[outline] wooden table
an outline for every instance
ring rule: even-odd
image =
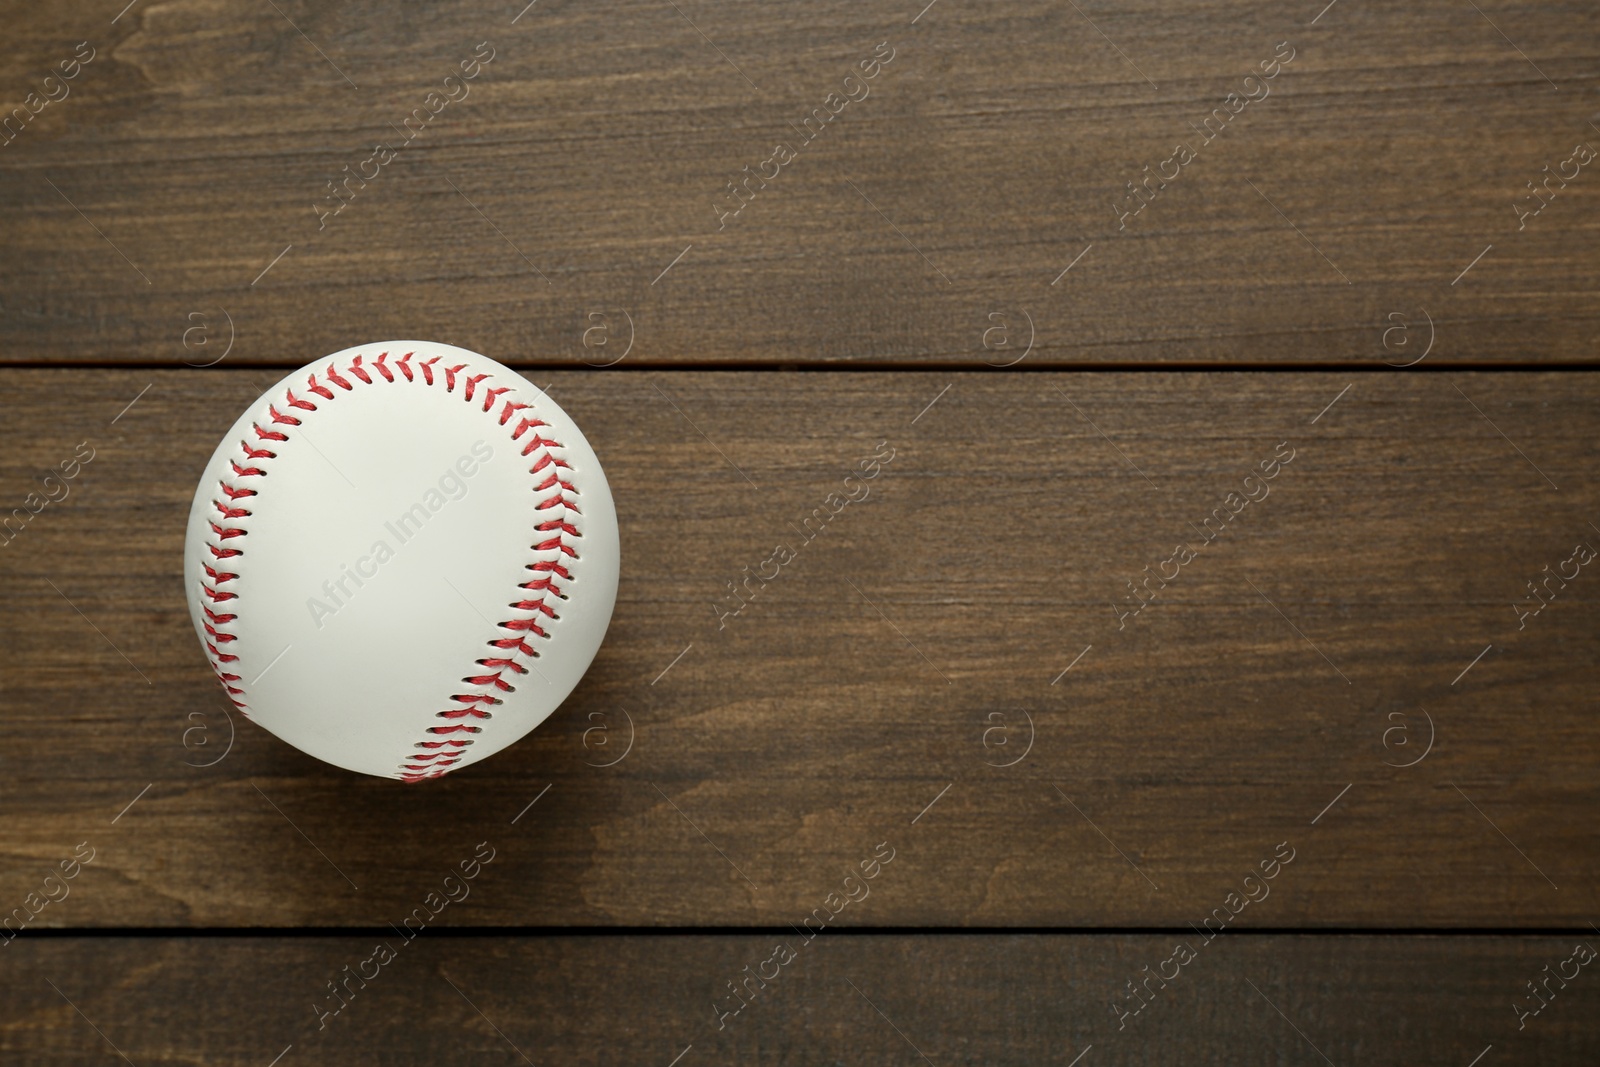
[[[0,251],[0,514],[21,507],[49,470],[88,449],[65,497],[32,511],[0,548],[0,703],[7,728],[0,894],[22,932],[0,942],[0,1060],[44,1064],[624,1063],[1589,1064],[1600,1058],[1600,980],[1585,964],[1600,941],[1596,594],[1579,545],[1599,546],[1597,7],[1578,3],[1039,3],[761,6],[710,2],[360,5],[72,2],[11,10],[0,46]],[[576,417],[605,463],[622,521],[623,577],[609,638],[581,687],[543,727],[491,761],[414,788],[333,770],[230,714],[192,635],[181,580],[182,531],[197,472],[241,409],[287,371],[349,344],[404,336],[449,341],[515,365]],[[888,450],[881,478],[736,616],[726,587],[825,500],[862,456]],[[1205,546],[1149,599],[1130,588],[1203,537]],[[1268,495],[1236,505],[1245,474],[1275,464]],[[448,901],[447,872],[491,855]]]

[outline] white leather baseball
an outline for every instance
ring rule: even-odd
[[[517,372],[472,351],[430,342],[396,341],[343,350],[289,375],[260,398],[230,429],[202,475],[190,513],[184,566],[191,613],[206,655],[230,697],[247,717],[311,756],[352,771],[412,781],[440,776],[508,747],[549,716],[579,682],[601,645],[614,605],[619,569],[618,531],[611,493],[597,458],[571,417]]]

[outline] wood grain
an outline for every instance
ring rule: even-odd
[[[1594,362],[1598,182],[1588,170],[1549,186],[1539,215],[1520,220],[1516,203],[1583,145],[1600,144],[1593,113],[1600,11],[1591,3],[1282,4],[1265,0],[1129,7],[1105,4],[894,5],[574,2],[375,5],[233,5],[214,0],[140,2],[113,20],[110,6],[76,1],[8,14],[0,55],[0,96],[14,109],[81,40],[98,50],[65,99],[44,107],[0,151],[0,361],[178,363],[299,363],[364,340],[417,336],[464,345],[513,364],[706,363],[1004,364],[1024,354],[1035,364],[1401,362],[1421,351],[1425,320],[1435,361]],[[466,93],[409,136],[403,124],[482,41],[494,52]],[[883,41],[894,57],[812,140],[801,125]],[[1169,165],[1179,142],[1196,154],[1134,219],[1120,219],[1128,183]],[[798,153],[728,221],[726,184],[761,166],[781,141]],[[382,142],[398,154],[349,184],[345,209],[324,220],[316,206]],[[1294,56],[1265,89],[1243,80],[1283,43]],[[1244,108],[1207,144],[1201,123],[1232,105]]]
[[[1167,959],[1184,936],[822,936],[805,943],[788,931],[739,936],[494,938],[421,936],[410,943],[381,930],[362,938],[107,938],[17,942],[0,980],[9,1008],[0,1024],[0,1048],[18,1062],[64,1064],[118,1062],[113,1046],[142,1067],[187,1064],[245,1065],[365,1062],[420,1064],[451,1062],[622,1064],[786,1063],[985,1064],[1200,1064],[1468,1064],[1492,1045],[1492,1063],[1585,1064],[1600,1056],[1600,1032],[1591,1024],[1600,999],[1590,966],[1564,988],[1552,979],[1548,1005],[1519,1030],[1514,1003],[1536,1004],[1524,988],[1595,937],[1221,937],[1194,959],[1121,1028],[1110,1006],[1128,982]],[[719,1030],[719,1004],[737,1004],[725,985],[748,969],[777,977],[746,987],[748,1003]],[[319,1015],[340,1005],[326,986],[361,968],[372,980],[350,979],[339,1015]],[[362,965],[381,943],[390,945],[391,963]]]
[[[59,369],[0,372],[0,494],[9,509],[83,440],[96,450],[67,499],[47,507],[0,551],[0,712],[19,745],[6,760],[0,902],[15,908],[80,841],[97,850],[67,899],[42,910],[35,926],[379,926],[400,920],[478,841],[498,850],[492,874],[459,922],[503,926],[786,926],[814,913],[880,843],[897,853],[869,895],[833,920],[847,926],[1185,927],[1212,915],[1284,841],[1296,856],[1237,927],[1580,928],[1596,911],[1595,688],[1600,639],[1587,571],[1519,630],[1524,585],[1596,535],[1597,379],[1586,373],[556,373],[541,379],[597,444],[621,515],[624,573],[608,642],[570,702],[526,740],[480,765],[421,788],[359,777],[320,764],[244,721],[230,729],[187,617],[181,578],[182,532],[195,477],[221,434],[278,372]],[[1241,485],[1242,474],[1286,444],[1295,455],[1249,508],[1136,617],[1120,620],[1112,604]],[[882,441],[895,453],[870,490],[807,545],[794,531]],[[720,629],[718,602],[779,541],[799,543],[798,560]]]

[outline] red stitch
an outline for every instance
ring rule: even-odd
[[[540,524],[534,528],[538,531],[543,532],[555,529],[560,529],[564,532],[574,537],[581,537],[580,533],[574,526],[561,520],[551,520]]]
[[[477,708],[468,708],[437,712],[435,716],[450,719],[458,719],[471,716],[476,718],[489,719],[493,717],[490,713]]]
[[[515,411],[527,408],[529,405],[522,403],[511,401],[507,401],[503,409],[499,419],[499,424],[502,426],[506,424],[510,417]]]
[[[248,443],[241,441],[240,444],[243,451],[248,459],[265,459],[276,458],[276,453],[265,449],[255,449],[249,446]]]
[[[562,506],[571,511],[581,514],[580,509],[574,504],[559,495],[548,498],[542,502],[536,505],[536,510],[547,510],[553,507]]]
[[[558,560],[542,561],[526,565],[525,569],[536,571],[547,571],[552,572],[563,578],[571,579],[572,576]]]
[[[252,467],[246,468],[242,467],[235,461],[230,461],[235,477],[261,476],[265,476],[266,472],[260,468]]]
[[[219,539],[226,540],[233,537],[245,535],[247,531],[241,528],[223,527],[214,522],[208,520],[208,524]]]
[[[568,546],[563,543],[560,538],[552,538],[552,539],[536,544],[532,547],[538,551],[557,550],[573,558],[577,558],[577,553]]]
[[[514,619],[500,623],[501,628],[516,631],[523,631],[532,632],[538,636],[548,638],[549,636],[533,619],[520,620]]]
[[[393,375],[385,363],[388,353],[385,351],[378,356],[374,362],[374,366],[383,376],[385,380],[392,383],[394,379]]]
[[[482,728],[480,727],[461,725],[454,725],[446,727],[433,727],[427,728],[426,732],[439,735],[457,733],[476,733],[481,732]]]
[[[474,685],[491,685],[502,691],[509,692],[515,691],[513,686],[502,680],[500,673],[495,674],[464,677],[462,680]]]
[[[287,403],[292,407],[313,411],[319,410],[313,403],[299,399],[293,394],[292,389],[286,389]]]
[[[240,576],[235,573],[222,571],[218,571],[206,564],[202,563],[203,568],[212,580],[219,583],[236,579]]]
[[[219,501],[214,500],[213,504],[223,517],[231,519],[250,516],[252,512],[246,509],[227,506]]]
[[[571,464],[554,456],[547,451],[534,466],[530,468],[529,473],[536,473],[544,468],[553,464],[559,468],[572,469]]]
[[[330,363],[326,369],[326,374],[328,379],[347,391],[352,391],[353,387],[348,380],[339,375],[334,364]]]
[[[475,661],[480,665],[501,668],[508,668],[522,674],[528,673],[528,669],[517,664],[514,660],[503,658],[486,658]]]
[[[540,419],[524,417],[519,423],[517,428],[512,435],[513,439],[519,439],[527,429],[535,427],[548,427],[549,424]],[[552,445],[556,442],[550,442]]]
[[[308,379],[308,388],[314,393],[326,399],[334,399],[334,394],[326,386],[320,385],[317,381],[316,376],[313,372]]]
[[[487,413],[490,409],[497,398],[504,392],[509,391],[510,387],[499,387],[486,390],[483,403],[482,411]],[[469,400],[471,395],[470,390],[472,382],[468,382],[468,386],[469,390],[468,395]]]
[[[422,742],[418,742],[415,747],[424,748],[438,748],[449,746],[464,747],[472,744],[473,740],[448,740],[450,741]]]
[[[259,424],[252,423],[253,427],[258,439],[278,441],[288,441],[287,435],[277,431],[264,430]]]
[[[483,373],[467,378],[464,384],[464,400],[469,402],[472,400],[474,391],[477,384],[483,380],[491,376],[489,373]],[[463,365],[455,369],[458,370],[462,369]]]
[[[238,594],[227,592],[218,592],[203,585],[201,587],[212,601],[219,603],[238,598]]]
[[[202,605],[203,611],[209,621],[215,624],[221,625],[232,621],[237,618],[237,614],[223,614],[215,613]]]
[[[207,544],[206,546],[211,552],[214,558],[221,559],[230,558],[243,555],[242,550],[234,549],[223,549],[213,545]]]
[[[560,480],[557,474],[553,473],[542,483],[534,488],[536,492],[542,491],[558,485],[563,489],[572,492],[576,495],[578,491],[571,482]]]
[[[301,424],[301,420],[292,416],[282,414],[276,409],[275,405],[269,405],[269,413],[273,422],[277,424],[284,424],[297,426]]]
[[[557,614],[542,600],[537,601],[523,601],[510,604],[509,606],[518,610],[528,610],[537,611],[551,618],[558,618]]]
[[[235,662],[240,658],[236,655],[221,653],[214,645],[207,641],[207,647],[215,659],[221,662]]]
[[[519,584],[519,588],[527,589],[531,591],[547,590],[566,600],[566,597],[554,583],[553,579],[545,578]]]
[[[558,441],[546,439],[536,433],[534,437],[524,448],[521,454],[524,458],[532,453],[535,449],[542,447],[563,447]]]
[[[408,382],[415,380],[408,362],[414,353],[408,352],[395,364],[404,374]]]
[[[466,364],[459,364],[455,366],[446,368],[446,392],[453,392],[456,373],[465,368]],[[470,391],[465,399],[470,400]]]
[[[539,652],[520,638],[494,640],[489,642],[490,646],[503,649],[514,649],[523,655],[535,658],[540,656]]]
[[[256,491],[248,489],[241,489],[230,486],[227,482],[219,480],[219,485],[224,493],[232,499],[257,495]]]
[[[433,364],[438,362],[441,357],[436,357],[419,363],[419,367],[423,374],[426,384],[433,385],[434,381],[432,371]]]
[[[366,384],[372,384],[372,380],[368,373],[361,365],[363,357],[358,354],[354,359],[348,370]]]

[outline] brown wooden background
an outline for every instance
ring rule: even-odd
[[[0,1058],[21,1063],[720,1063],[1594,1063],[1599,979],[1584,969],[1519,1028],[1516,1006],[1581,943],[1599,944],[1595,689],[1600,642],[1589,569],[1519,629],[1525,584],[1599,536],[1595,164],[1582,168],[1518,231],[1517,196],[1600,137],[1594,5],[1429,0],[1420,4],[833,3],[303,3],[73,3],[0,6],[0,100],[9,115],[84,40],[96,57],[0,151],[0,514],[85,440],[96,459],[0,553],[0,713],[13,743],[1,760],[0,909],[19,908],[81,841],[95,858],[0,956]],[[567,705],[514,749],[434,784],[407,788],[330,769],[227,713],[191,633],[181,585],[182,528],[197,471],[240,410],[288,369],[353,343],[403,336],[458,343],[523,369],[585,427],[616,492],[625,556],[608,643]],[[896,451],[881,477],[750,608],[718,629],[725,590],[884,440]],[[1295,458],[1213,547],[1121,629],[1111,603],[1283,441]],[[325,1028],[312,1006],[483,840],[497,851],[479,879]],[[1124,1028],[1110,1007],[1286,841],[1295,856],[1260,900]],[[712,204],[885,41],[895,53],[871,87],[720,231]],[[713,1006],[882,842],[896,858],[725,1030]],[[483,41],[495,50],[483,73],[320,232],[314,205]],[[1286,40],[1295,59],[1123,230],[1112,204]]]

